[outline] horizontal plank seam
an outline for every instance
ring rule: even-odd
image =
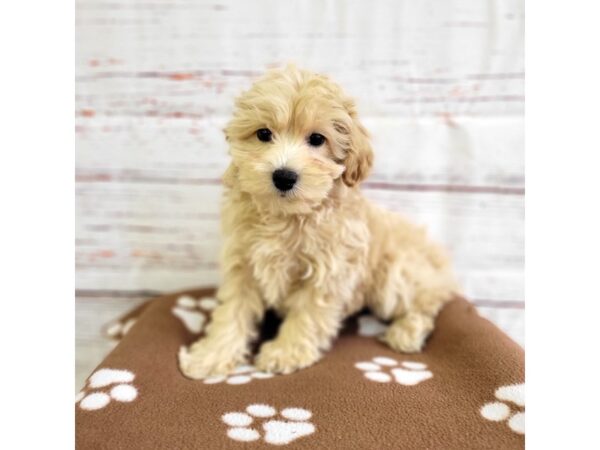
[[[486,194],[525,196],[525,188],[521,187],[486,186],[469,185],[439,184],[424,184],[408,183],[410,184],[371,181],[373,182],[366,182],[361,185],[365,190],[383,190],[417,192],[438,192],[461,193]],[[112,182],[135,183],[161,184],[184,185],[210,185],[214,186],[222,184],[220,179],[216,178],[186,178],[164,177],[130,174],[116,174],[105,172],[99,172],[88,174],[76,174],[76,182],[81,183],[101,183]]]
[[[173,81],[188,81],[200,79],[207,76],[213,76],[218,75],[226,77],[257,77],[263,75],[264,71],[242,70],[195,70],[182,72],[164,71],[105,71],[75,76],[77,82],[92,81],[100,79],[117,78],[167,79]],[[467,80],[497,80],[502,81],[510,79],[520,80],[525,78],[525,72],[519,72],[517,73],[495,73],[467,74],[463,76],[448,78],[425,78],[396,76],[386,77],[382,77],[383,80],[389,80],[415,84],[444,84],[455,83]]]

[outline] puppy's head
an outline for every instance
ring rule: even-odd
[[[358,120],[354,102],[343,93],[340,87],[324,76],[288,66],[284,69],[274,70],[268,73],[237,99],[233,116],[225,130],[233,162],[225,174],[224,182],[229,185],[236,185],[242,191],[248,193],[259,206],[273,213],[294,214],[305,214],[317,207],[339,186],[353,187],[366,177],[372,164],[372,152],[367,133]]]

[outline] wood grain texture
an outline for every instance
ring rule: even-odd
[[[222,129],[230,115],[233,99],[267,68],[290,62],[332,75],[357,100],[362,118],[372,135],[376,158],[374,172],[363,188],[371,199],[424,225],[449,248],[468,297],[481,302],[518,341],[523,323],[506,312],[511,309],[521,316],[524,299],[523,276],[524,165],[523,152],[524,65],[523,60],[523,1],[435,0],[384,0],[374,3],[355,1],[293,1],[173,0],[169,2],[118,0],[79,0],[76,12],[76,286],[80,293],[105,292],[106,298],[78,296],[78,353],[98,356],[107,349],[96,334],[104,320],[118,315],[142,291],[161,292],[218,283],[220,176],[228,161]],[[81,372],[92,364],[77,362]]]

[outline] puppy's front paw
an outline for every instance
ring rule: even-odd
[[[209,341],[203,340],[188,348],[181,347],[179,354],[179,366],[183,374],[187,377],[193,379],[200,379],[216,375],[225,375],[231,373],[235,367],[246,362],[243,357],[227,351],[223,351],[220,347],[210,345]]]
[[[297,345],[287,345],[274,340],[263,344],[255,361],[255,366],[262,371],[274,373],[288,374],[311,365],[320,359],[320,352],[316,349],[310,347]]]

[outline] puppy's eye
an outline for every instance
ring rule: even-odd
[[[263,142],[270,142],[272,139],[272,133],[269,129],[265,128],[264,128],[257,130],[256,134],[258,139]]]
[[[322,145],[325,141],[326,139],[323,135],[316,133],[314,133],[310,135],[308,140],[310,145],[314,147],[318,147]]]

